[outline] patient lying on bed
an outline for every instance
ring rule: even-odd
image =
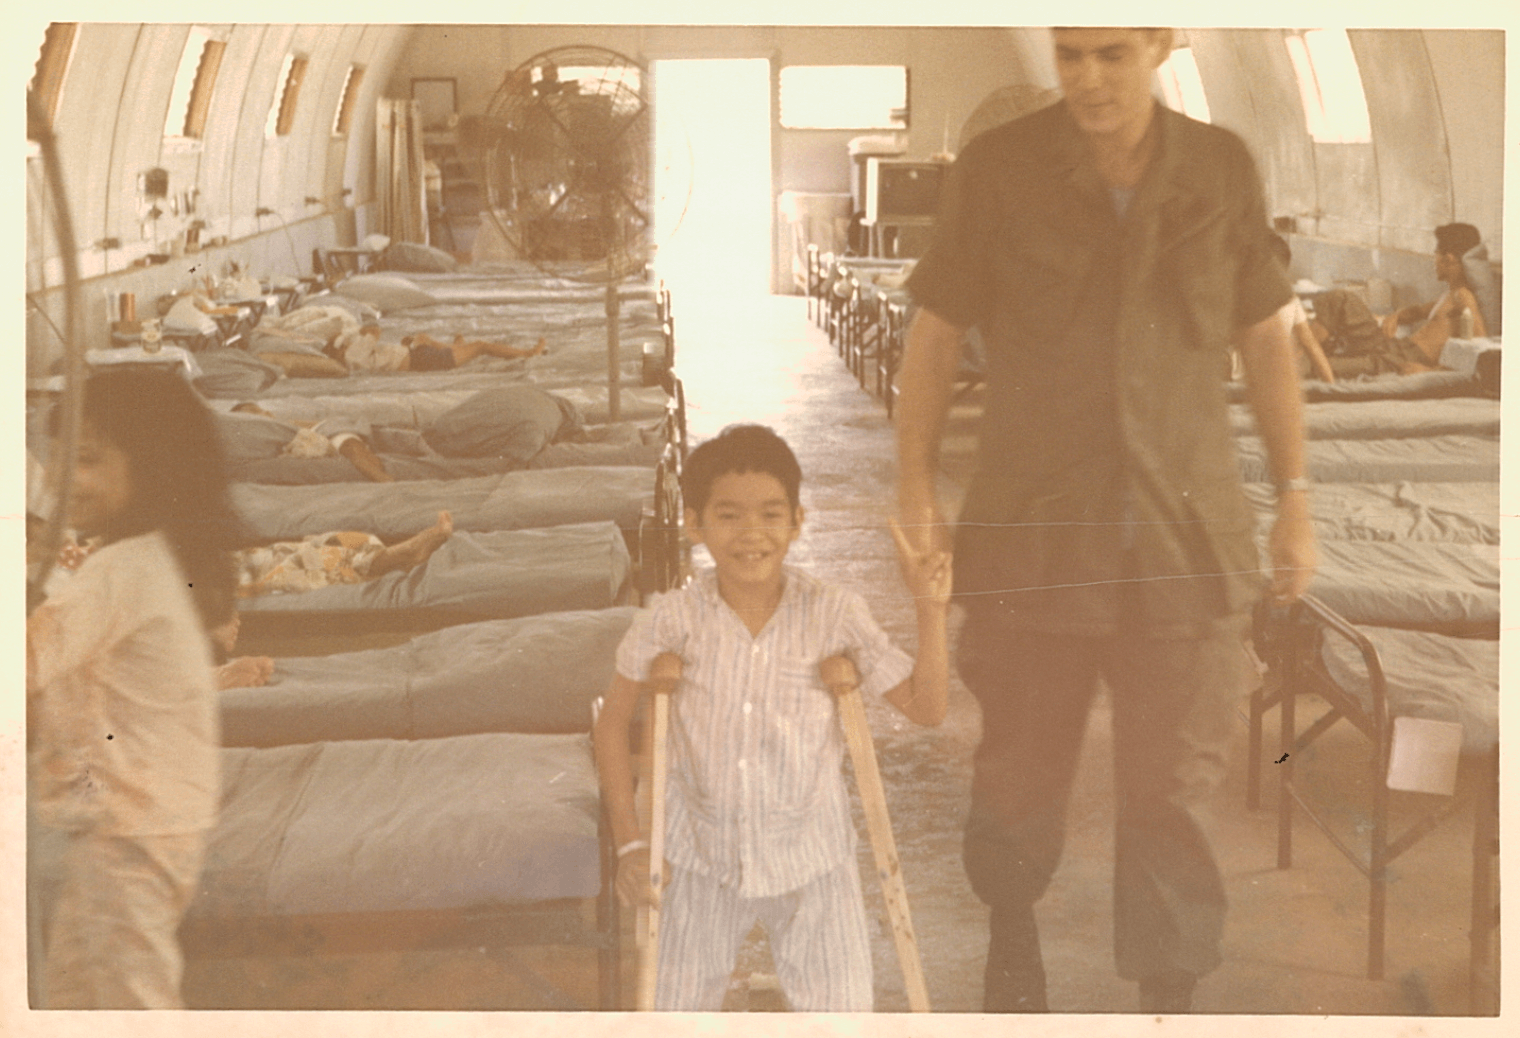
[[[380,325],[360,322],[346,307],[309,305],[282,315],[265,315],[250,335],[249,350],[262,359],[279,365],[292,377],[340,377],[354,371],[388,372],[453,370],[483,355],[512,360],[544,354],[547,340],[541,338],[529,348],[456,336],[450,343],[422,334],[407,336],[399,342],[382,342]]]
[[[302,458],[342,456],[369,480],[376,482],[394,482],[394,477],[389,474],[369,443],[370,432],[367,423],[336,419],[313,422],[277,419],[255,402],[242,402],[232,408],[233,413],[258,415],[284,427],[280,432],[282,438],[287,430],[289,437],[279,450],[280,456]]]
[[[286,541],[240,551],[234,555],[238,574],[237,596],[246,598],[275,593],[307,591],[335,584],[353,584],[377,578],[387,572],[410,569],[423,564],[454,533],[451,513],[442,510],[435,525],[400,543],[388,546],[371,534],[354,531],[341,531],[309,536],[299,541]]]
[[[365,325],[355,333],[338,337],[330,346],[328,352],[338,356],[350,371],[433,371],[452,370],[484,355],[505,359],[520,359],[539,355],[545,351],[546,340],[541,337],[532,348],[522,348],[503,343],[465,340],[463,336],[456,336],[452,342],[445,342],[422,333],[405,337],[398,343],[380,342],[381,328],[377,325]]]

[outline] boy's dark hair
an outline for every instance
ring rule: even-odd
[[[1276,232],[1272,232],[1270,236],[1270,243],[1274,253],[1286,271],[1290,267],[1291,261],[1291,248],[1286,239]]]
[[[96,373],[85,383],[82,418],[98,436],[126,454],[133,491],[125,511],[104,532],[110,541],[161,529],[173,547],[207,630],[233,618],[235,578],[230,552],[236,546],[239,524],[231,505],[220,440],[209,411],[184,379],[164,371],[126,369]]]
[[[1476,226],[1465,223],[1452,223],[1435,228],[1437,251],[1460,258],[1481,242],[1481,236]]]
[[[800,503],[801,469],[796,457],[783,439],[768,427],[756,424],[735,424],[727,427],[692,451],[684,466],[681,480],[685,506],[700,513],[708,502],[715,482],[720,476],[733,473],[763,472],[774,476],[782,485],[794,510]]]

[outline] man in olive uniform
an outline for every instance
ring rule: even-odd
[[[1316,555],[1307,504],[1299,395],[1291,343],[1276,311],[1290,299],[1290,286],[1272,254],[1260,183],[1244,145],[1229,132],[1187,119],[1152,101],[1152,73],[1171,51],[1171,30],[1074,28],[1053,31],[1063,101],[976,138],[953,166],[932,245],[907,284],[919,305],[899,381],[899,509],[923,547],[947,538],[932,488],[964,330],[977,325],[986,343],[988,377],[978,463],[954,538],[956,595],[967,611],[957,665],[984,712],[965,842],[965,864],[974,890],[993,909],[984,999],[987,1011],[1043,1011],[1045,980],[1033,910],[1061,856],[1068,796],[1090,703],[1101,677],[1112,697],[1116,788],[1115,951],[1119,976],[1138,982],[1143,1012],[1187,1012],[1196,979],[1218,965],[1226,896],[1206,832],[1204,803],[1222,777],[1237,701],[1255,676],[1244,643],[1250,611],[1262,592],[1261,570],[1232,446],[1224,384],[1231,347],[1241,351],[1254,410],[1279,489],[1278,517],[1270,536],[1272,595],[1285,602],[1303,593]]]

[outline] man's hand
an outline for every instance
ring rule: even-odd
[[[898,551],[898,559],[902,577],[918,605],[948,605],[952,588],[951,554],[947,551],[921,547],[910,539],[896,519],[889,519],[889,526]],[[930,534],[919,540],[932,542],[935,538]]]
[[[1277,517],[1272,528],[1269,541],[1272,568],[1271,595],[1276,604],[1287,605],[1301,597],[1311,583],[1317,563],[1317,551],[1312,520],[1309,514],[1307,495],[1304,491],[1286,491],[1280,498]]]

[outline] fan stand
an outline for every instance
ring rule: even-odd
[[[620,340],[620,300],[618,279],[609,279],[605,288],[605,311],[607,322],[608,422],[613,423],[620,421],[620,395],[621,373]]]

